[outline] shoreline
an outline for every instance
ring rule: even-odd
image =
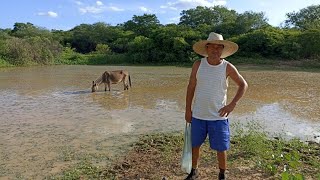
[[[320,72],[320,60],[312,60],[307,59],[299,60],[282,60],[262,58],[250,58],[240,57],[236,58],[232,57],[233,58],[226,59],[241,69],[248,70],[270,70],[293,71],[297,71],[316,72]],[[56,63],[48,65],[39,65],[35,64],[22,66],[18,66],[9,64],[0,64],[0,68],[28,67],[37,66],[46,66],[69,65],[78,65],[99,66],[135,66],[139,67],[148,66],[170,66],[183,67],[187,67],[191,68],[193,63],[192,62],[188,63],[160,63],[156,64],[152,63],[138,64],[126,63],[92,64],[84,64],[75,62],[74,64],[66,64]]]
[[[289,178],[320,179],[320,144],[315,142],[303,142],[298,139],[285,140],[280,137],[276,137],[271,139],[262,132],[255,131],[255,127],[250,127],[252,128],[245,132],[241,128],[236,130],[236,135],[231,137],[231,147],[228,153],[228,168],[226,172],[228,179],[232,180],[243,179],[284,179]],[[182,179],[188,175],[180,170],[180,162],[182,153],[183,141],[184,136],[182,132],[173,132],[171,133],[152,133],[140,136],[138,141],[132,144],[128,152],[118,158],[106,167],[97,167],[90,163],[90,169],[96,169],[89,173],[87,169],[72,168],[57,176],[59,178],[68,178],[73,177],[77,178],[106,179]],[[208,139],[201,148],[201,156],[199,164],[200,179],[217,179],[218,170],[215,151],[212,151],[209,147]]]
[[[263,152],[259,150],[263,144],[254,145],[255,142],[248,142],[242,137],[234,137],[231,141],[231,148],[228,152],[228,168],[227,173],[228,179],[272,179],[277,178],[288,175],[288,177],[293,176],[298,177],[302,176],[306,179],[311,179],[320,178],[320,173],[317,165],[313,166],[308,165],[309,160],[305,161],[306,157],[310,159],[315,158],[314,163],[320,160],[317,156],[317,151],[319,151],[319,144],[316,143],[305,146],[295,140],[282,142],[280,139],[268,140],[264,139],[265,143],[271,144],[274,149],[272,153],[266,153],[272,155],[268,158],[262,158]],[[169,135],[163,134],[155,134],[141,137],[139,141],[133,145],[133,149],[121,160],[117,162],[111,167],[105,170],[102,174],[111,179],[182,179],[188,175],[180,170],[180,160],[182,152],[183,134],[173,134]],[[209,149],[208,141],[202,146],[202,155],[200,159],[199,170],[201,179],[217,179],[218,170],[215,156],[215,152]],[[285,143],[281,152],[276,152],[277,144]],[[297,143],[295,146],[287,147],[289,143]],[[288,171],[283,171],[283,166],[287,166]],[[304,155],[308,146],[310,152]],[[298,164],[295,166],[289,167],[289,164]],[[246,144],[246,146],[241,147],[241,144]],[[294,159],[297,155],[300,158]],[[277,153],[280,157],[275,157]]]

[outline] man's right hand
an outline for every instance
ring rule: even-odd
[[[185,114],[185,118],[186,122],[191,123],[192,119],[192,111],[186,111]]]

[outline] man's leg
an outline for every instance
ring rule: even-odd
[[[220,171],[222,173],[224,173],[225,170],[227,169],[227,151],[221,151],[219,152],[218,150],[217,155],[218,163]],[[224,171],[222,172],[221,171]]]
[[[197,169],[199,156],[200,150],[200,146],[197,146],[192,148],[192,168],[190,173],[189,174],[184,180],[194,180],[198,178],[199,174]]]
[[[192,152],[192,169],[188,176],[187,176],[185,180],[193,180],[198,178],[199,174],[197,169],[199,157],[200,157],[200,148],[203,143],[205,140],[207,135],[206,126],[206,121],[201,120],[194,118],[192,118],[191,126]]]
[[[227,166],[227,151],[217,151],[217,156],[220,173],[219,171],[219,180],[224,180],[226,179],[225,174],[225,173]]]
[[[198,147],[193,147],[192,150],[192,168],[197,169],[199,157],[200,157],[200,146]]]
[[[225,180],[225,174],[224,174],[227,167],[227,150],[229,149],[230,145],[230,138],[229,125],[228,120],[221,120],[217,121],[209,122],[208,127],[209,125],[208,133],[209,131],[209,135],[210,147],[213,149],[217,151],[217,155],[218,163],[220,171],[219,176],[219,180]]]
[[[206,125],[206,121],[197,119],[196,118],[192,118],[191,126],[192,146],[192,166],[195,170],[197,168],[198,162],[200,155],[200,148],[204,141],[205,141],[207,134]]]

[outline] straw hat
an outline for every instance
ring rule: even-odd
[[[202,40],[197,42],[193,45],[193,49],[196,53],[206,57],[208,56],[206,48],[206,46],[208,43],[215,44],[220,44],[224,45],[224,49],[223,50],[220,58],[225,58],[235,53],[238,49],[238,45],[235,43],[230,41],[224,40],[223,41],[223,36],[220,34],[216,34],[218,33],[211,32],[207,40]]]

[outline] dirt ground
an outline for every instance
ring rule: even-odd
[[[132,147],[126,155],[116,160],[113,164],[102,171],[99,176],[107,179],[132,180],[182,180],[188,175],[181,170],[181,162],[183,139],[182,134],[170,135],[156,134],[154,135],[147,135],[142,138],[136,143],[132,145]],[[265,162],[260,162],[267,160],[259,158],[259,154],[268,154],[268,150],[261,152],[253,150],[243,149],[240,144],[247,143],[243,140],[249,141],[254,144],[259,144],[258,139],[252,139],[248,136],[243,139],[236,139],[231,141],[231,147],[228,153],[228,167],[226,173],[228,180],[266,180],[281,179],[281,172],[283,172],[283,159],[280,161],[270,161],[270,165],[278,167],[272,173],[264,168],[270,167],[266,166]],[[292,169],[290,170],[293,175],[303,174],[305,180],[313,180],[319,178],[320,172],[318,167],[319,159],[318,153],[320,147],[318,143],[312,143],[305,145],[298,143],[298,146],[289,146],[295,141],[291,141],[284,145],[283,154],[287,151],[293,151],[298,148],[300,155],[299,166],[296,170]],[[199,166],[198,164],[200,176],[198,179],[203,180],[218,179],[218,172],[216,156],[216,152],[209,148],[209,143],[205,142],[201,148]],[[248,159],[249,152],[257,152],[258,154],[253,153]],[[271,152],[276,145],[268,148]],[[260,145],[251,147],[258,148],[262,145],[260,141]],[[276,141],[276,144],[280,145],[280,141]],[[294,161],[289,161],[285,163],[294,163]],[[266,140],[262,142],[268,143]],[[269,143],[274,142],[269,140]],[[271,153],[277,153],[275,151]],[[283,156],[289,156],[287,154]]]
[[[168,146],[163,144],[163,141],[153,142],[148,141],[133,146],[133,147],[124,158],[115,163],[111,168],[105,170],[101,175],[109,178],[107,179],[112,179],[131,180],[135,179],[140,180],[148,180],[146,179],[155,180],[172,180],[170,179],[179,180],[183,179],[188,175],[181,170],[180,159],[181,161],[181,146],[175,146],[180,143],[171,142],[172,148],[168,150]],[[231,161],[228,162],[228,169],[226,173],[229,180],[246,180],[250,179],[255,180],[276,179],[254,168],[254,164],[252,162],[243,159],[235,160],[235,157],[230,156]],[[203,155],[200,160],[199,165],[199,171],[200,175],[199,179],[203,180],[212,179],[218,179],[218,174],[217,163],[215,153],[207,147],[202,148]]]
[[[110,170],[108,173],[116,174],[115,179],[131,180],[134,179],[144,180],[149,179],[158,179],[165,180],[173,179],[180,180],[185,178],[188,175],[180,170],[180,157],[175,157],[176,160],[171,163],[171,165],[163,164],[158,155],[156,151],[151,152],[130,152],[120,165],[114,166],[114,169]],[[239,164],[230,164],[227,172],[226,173],[229,180],[246,180],[250,179],[255,180],[274,179],[255,169],[249,165],[248,166]],[[215,164],[211,166],[208,164],[200,164],[199,167],[200,176],[199,179],[203,180],[214,179],[218,179],[218,171]]]

